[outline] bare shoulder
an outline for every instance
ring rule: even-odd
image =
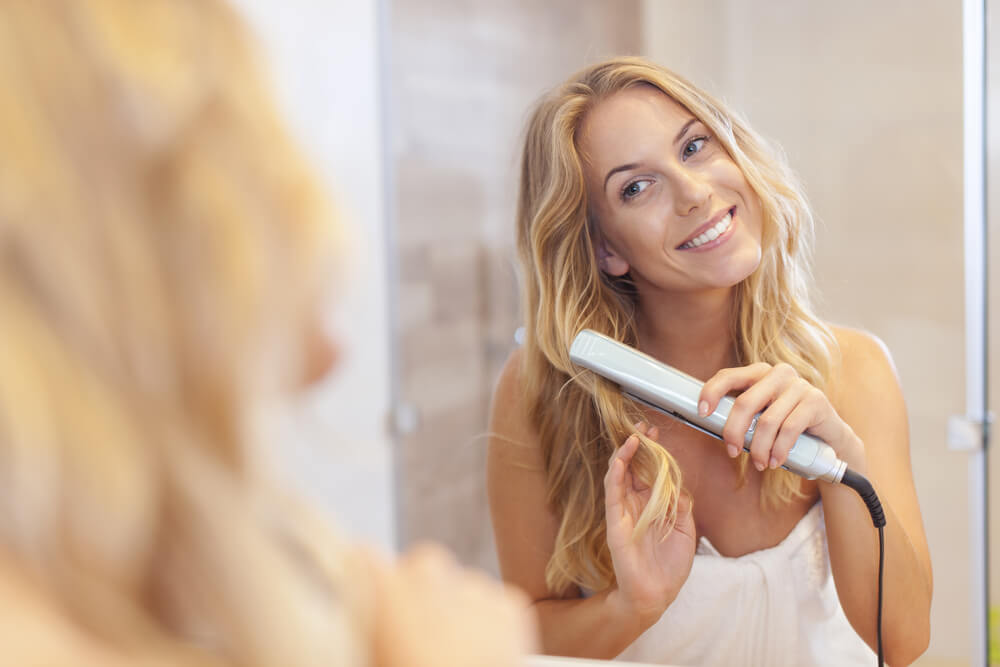
[[[524,357],[522,348],[517,348],[511,354],[505,363],[496,384],[492,400],[490,422],[490,445],[491,455],[497,455],[506,460],[512,457],[522,465],[530,463],[533,467],[539,462],[538,437],[531,421],[529,405],[525,393],[526,385],[524,377]]]
[[[833,372],[829,379],[828,394],[840,414],[849,422],[870,412],[877,406],[883,409],[903,409],[903,397],[895,365],[888,347],[881,339],[867,331],[843,326],[830,326],[839,347],[834,354]]]
[[[519,399],[523,384],[523,370],[524,356],[522,348],[516,347],[508,357],[501,371],[494,390],[493,403],[493,408],[508,406],[511,400]]]
[[[889,349],[883,341],[873,334],[863,330],[841,326],[830,326],[839,347],[834,354],[834,372],[831,381],[836,385],[858,381],[883,381],[891,379],[897,381],[895,366]]]

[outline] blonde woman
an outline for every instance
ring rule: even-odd
[[[463,572],[434,548],[419,549],[394,565],[342,543],[307,511],[263,482],[249,453],[264,413],[331,365],[332,349],[317,325],[321,298],[337,239],[322,197],[260,84],[241,27],[226,6],[211,0],[17,0],[0,4],[0,658],[4,665],[513,665],[531,641],[527,604],[480,576]]]
[[[927,647],[932,582],[929,555],[911,473],[906,413],[896,375],[885,347],[868,333],[824,324],[809,310],[807,262],[813,220],[799,188],[780,158],[730,110],[682,78],[640,58],[619,58],[587,68],[541,99],[529,121],[523,155],[517,225],[526,337],[505,367],[494,397],[488,474],[490,501],[502,574],[535,600],[547,653],[699,665],[875,665],[878,539],[863,502],[848,488],[801,479],[779,468],[798,435],[806,431],[828,442],[844,462],[873,481],[887,513],[883,647],[889,664],[912,663]],[[725,444],[625,400],[614,386],[570,364],[568,350],[573,337],[585,327],[608,334],[706,382],[699,407],[707,415],[727,393],[739,394],[725,430]],[[763,412],[748,456],[741,451],[742,439],[754,415]]]

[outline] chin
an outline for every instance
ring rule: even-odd
[[[747,279],[760,267],[761,261],[761,253],[759,249],[752,253],[747,253],[742,256],[733,258],[726,263],[725,270],[718,275],[719,287],[732,287]]]

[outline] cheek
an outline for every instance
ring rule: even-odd
[[[753,192],[742,172],[734,161],[728,155],[717,160],[715,164],[716,172],[716,176],[719,182],[729,189],[739,193],[743,196],[749,195]]]
[[[756,240],[760,243],[764,243],[764,221],[763,206],[758,196],[753,191],[748,189],[748,193],[746,205],[748,212],[747,219],[748,227]]]
[[[760,239],[762,231],[762,214],[763,208],[759,198],[756,193],[749,185],[742,172],[733,161],[727,158],[719,168],[719,181],[726,189],[735,194],[743,208],[745,225]]]

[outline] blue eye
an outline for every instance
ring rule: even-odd
[[[623,189],[621,195],[622,199],[625,200],[633,199],[643,192],[651,183],[651,181],[646,179],[629,182]]]
[[[704,146],[708,141],[708,137],[699,137],[692,140],[686,144],[683,150],[682,159],[686,159],[691,156],[701,151]]]

